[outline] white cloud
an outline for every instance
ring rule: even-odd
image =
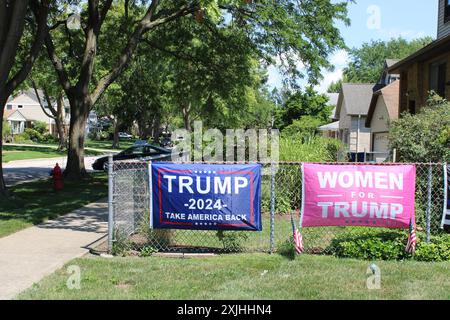
[[[323,75],[323,80],[320,82],[321,83],[314,88],[320,93],[326,93],[328,88],[329,87],[331,83],[336,82],[342,79],[343,77],[343,68],[336,68],[335,71],[329,72],[324,72]]]
[[[323,70],[322,74],[324,78],[319,82],[321,83],[314,88],[320,93],[325,93],[330,85],[334,82],[340,81],[343,77],[343,72],[344,68],[348,65],[350,58],[348,52],[345,50],[339,50],[333,54],[330,58],[330,63],[335,67],[334,71],[329,71]]]
[[[330,59],[331,64],[335,66],[337,68],[343,67],[347,65],[349,61],[349,55],[347,51],[343,49],[342,49],[333,54]]]

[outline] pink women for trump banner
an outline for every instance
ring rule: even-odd
[[[302,212],[300,226],[305,227],[332,226],[361,226],[395,228],[408,228],[415,223],[415,213],[414,209],[415,195],[415,185],[416,169],[414,165],[325,165],[304,163],[302,167],[303,175],[303,193]]]

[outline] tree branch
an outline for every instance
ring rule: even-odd
[[[15,74],[7,84],[6,89],[7,94],[9,95],[25,80],[32,68],[34,62],[37,58],[39,54],[43,44],[46,32],[47,24],[47,18],[49,11],[49,0],[43,0],[40,2],[37,0],[32,0],[30,4],[34,15],[37,22],[37,30],[35,35],[35,39],[30,50],[29,54],[23,64],[21,69]]]
[[[48,29],[47,27],[45,40],[45,44],[47,51],[47,53],[51,61],[58,76],[59,81],[62,87],[67,95],[72,87],[67,73],[63,64],[59,57],[57,56],[53,41]]]
[[[67,24],[67,20],[60,20],[58,21],[53,25],[49,27],[50,32],[51,31],[56,29],[60,26],[62,25],[66,25]]]
[[[156,9],[159,3],[159,0],[153,0],[146,14],[139,23],[122,52],[115,67],[111,71],[109,74],[101,78],[91,96],[92,106],[96,102],[110,84],[118,77],[129,62],[137,47],[143,35],[151,29],[168,22],[172,21],[196,11],[199,7],[197,2],[190,5],[183,6],[177,11],[171,13],[164,17],[161,17],[161,13],[155,17]]]
[[[107,0],[105,4],[104,4],[100,14],[100,24],[99,28],[101,28],[102,25],[112,4],[112,0]]]
[[[4,42],[6,35],[7,27],[9,23],[9,17],[7,5],[7,1],[5,0],[0,0],[0,57],[4,46]]]
[[[25,19],[28,3],[27,1],[17,1],[8,5],[13,6],[8,10],[10,15],[9,24],[5,26],[6,28],[0,31],[0,32],[4,33],[4,42],[0,44],[4,46],[1,50],[0,65],[0,85],[4,85],[8,80],[9,73],[14,63],[17,50],[20,40],[22,36],[25,23]]]
[[[173,51],[158,45],[152,42],[147,39],[143,38],[142,41],[146,44],[154,49],[155,49],[172,56],[176,58],[177,59],[186,61],[191,62],[198,63],[206,67],[208,67],[217,71],[218,72],[219,70],[219,66],[215,64],[205,60],[198,57],[194,57],[194,56],[183,53],[180,51]]]
[[[42,110],[48,117],[53,119],[55,120],[57,115],[56,112],[51,104],[51,101],[47,92],[46,88],[42,89],[44,90],[44,95],[47,102],[47,104],[53,115],[50,115],[46,110],[41,100],[35,81],[32,78],[31,80],[32,86],[33,88],[39,104]]]

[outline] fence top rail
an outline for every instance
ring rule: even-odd
[[[239,161],[174,161],[176,162],[168,161],[156,161],[159,163],[165,163],[188,164],[260,164],[264,166],[272,165],[301,165],[304,163],[316,164],[329,165],[370,165],[387,166],[404,165],[437,166],[442,166],[446,164],[443,162],[415,162],[417,163],[409,162],[388,162],[384,163],[364,162],[327,162],[289,161],[267,162],[261,162]],[[147,164],[153,162],[148,160],[121,160],[113,162],[116,164]]]

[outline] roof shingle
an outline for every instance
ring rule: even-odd
[[[342,85],[342,89],[341,93],[345,101],[346,109],[348,115],[367,115],[370,105],[375,84],[355,84],[345,83]]]

